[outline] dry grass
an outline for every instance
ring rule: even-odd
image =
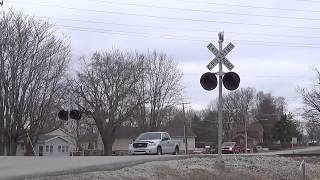
[[[296,159],[276,157],[225,157],[226,169],[222,170],[215,168],[215,161],[211,158],[191,158],[182,160],[162,161],[150,162],[114,171],[108,171],[92,172],[59,176],[35,178],[31,180],[98,180],[102,179],[111,180],[120,180],[124,179],[129,180],[243,180],[289,180],[301,180],[301,173],[299,170],[299,165],[302,159]],[[307,161],[307,170],[308,180],[320,180],[320,165],[319,161],[316,162],[312,159]]]
[[[178,180],[182,179],[187,180],[237,180],[241,179],[252,180],[267,180],[267,179],[250,173],[246,171],[241,170],[237,170],[233,168],[229,168],[222,170],[213,169],[211,170],[199,168],[183,169],[175,169],[165,166],[164,166],[156,168],[159,169],[155,172],[155,176],[154,179],[161,180],[159,179],[172,180]]]

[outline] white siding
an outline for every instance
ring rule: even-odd
[[[112,149],[114,151],[126,151],[128,150],[128,146],[129,144],[132,140],[128,138],[116,138],[113,144]],[[104,150],[104,148],[102,140],[100,135],[99,134],[97,145],[97,149],[100,150]]]
[[[39,146],[43,146],[43,156],[69,156],[70,152],[70,143],[58,137],[59,138],[55,138],[49,141],[44,143],[45,144],[38,144],[35,146],[35,150],[38,157],[39,155]],[[50,145],[51,146],[53,146],[53,152],[50,152]],[[46,146],[48,146],[49,148],[49,152],[46,151]],[[59,145],[61,147],[59,153],[59,148],[58,150]],[[68,151],[66,151],[67,149],[67,145],[68,147]],[[64,150],[64,152],[61,151]]]
[[[131,140],[127,138],[116,138],[113,144],[112,149],[114,151],[128,151],[128,147],[129,143],[133,140]]]
[[[24,146],[21,145],[23,144],[18,144],[16,152],[16,156],[24,156],[25,150],[26,147]]]
[[[55,135],[60,136],[66,139],[70,142],[71,142],[70,147],[68,147],[72,150],[76,150],[76,142],[75,138],[74,138],[68,134],[63,131],[64,130],[58,129],[56,130],[51,132],[45,135]]]
[[[104,150],[104,148],[102,140],[100,133],[98,135],[97,148],[97,150]]]
[[[185,144],[183,138],[184,137],[173,137],[172,140],[178,141],[179,145],[179,149],[182,151],[185,151]],[[188,151],[193,151],[195,148],[195,137],[188,137]]]

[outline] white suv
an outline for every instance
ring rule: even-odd
[[[179,146],[178,142],[171,140],[171,139],[170,135],[166,132],[148,132],[140,134],[134,142],[129,144],[128,153],[129,154],[156,154],[160,155],[165,154],[179,154]]]

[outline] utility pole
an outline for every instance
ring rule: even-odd
[[[247,153],[248,143],[247,129],[247,125],[246,120],[247,115],[245,115],[244,123],[245,129],[245,153]]]
[[[185,149],[185,154],[188,154],[188,141],[187,132],[188,132],[187,128],[188,126],[186,122],[185,108],[185,104],[191,104],[189,103],[181,103],[183,107],[184,121],[184,135]]]

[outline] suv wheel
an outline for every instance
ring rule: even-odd
[[[162,149],[159,145],[159,147],[157,147],[157,155],[162,155]]]

